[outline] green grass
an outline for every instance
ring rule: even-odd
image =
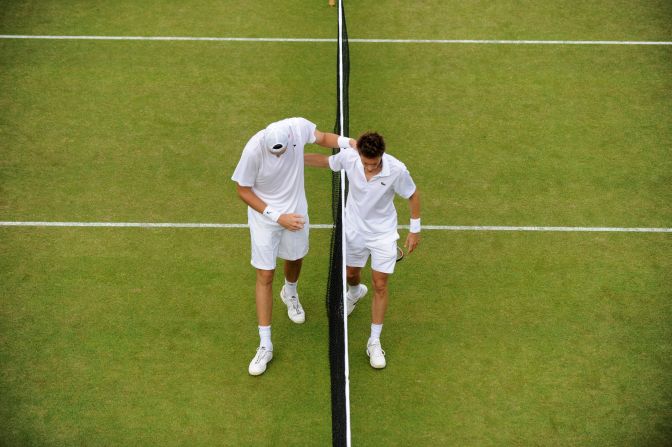
[[[588,2],[577,0],[565,0],[560,2],[516,1],[502,1],[494,2],[482,0],[463,2],[454,1],[444,2],[433,1],[411,2],[401,2],[393,0],[384,0],[373,2],[345,2],[350,37],[406,39],[513,39],[536,40],[656,40],[669,41],[672,34],[672,7],[669,2],[658,0],[635,3],[623,0],[600,0]]]
[[[253,274],[245,262],[231,262],[229,254],[244,250],[246,231],[178,230],[4,229],[2,235],[12,259],[3,256],[2,281],[9,293],[3,293],[2,379],[4,440],[7,445],[70,445],[82,442],[95,445],[178,445],[183,443],[241,445],[280,443],[323,445],[329,440],[329,392],[323,284],[325,255],[316,249],[307,259],[303,279],[303,302],[309,317],[305,326],[292,326],[278,305],[274,324],[277,355],[264,377],[251,378],[244,372],[256,339],[252,301]],[[668,286],[672,269],[667,235],[584,235],[426,233],[423,250],[403,261],[393,279],[393,294],[385,336],[389,365],[385,371],[372,371],[363,352],[370,322],[364,305],[350,319],[351,385],[353,436],[358,445],[406,445],[413,442],[458,445],[531,445],[544,438],[544,445],[660,445],[670,433],[670,308]],[[327,244],[328,232],[315,230],[312,244]]]
[[[304,305],[309,315],[307,323],[297,328],[278,309],[274,329],[278,354],[265,377],[252,378],[245,372],[258,338],[254,322],[253,272],[248,263],[230,255],[244,251],[247,244],[245,229],[222,233],[208,231],[62,230],[6,230],[1,231],[4,249],[18,257],[2,257],[2,335],[0,347],[2,370],[0,389],[5,404],[0,412],[3,445],[180,445],[188,441],[194,445],[291,444],[293,439],[313,439],[320,444],[329,442],[329,378],[322,282],[324,255],[320,261],[309,255],[303,281],[317,286],[304,293]],[[328,232],[321,232],[314,243],[327,244]]]
[[[186,2],[177,0],[121,0],[113,2],[93,2],[85,0],[54,0],[28,1],[6,0],[3,5],[0,17],[4,34],[15,34],[134,36],[185,36],[208,37],[312,37],[333,38],[337,28],[335,9],[328,7],[327,2],[319,3],[312,0],[285,0],[281,2],[263,2],[190,0]]]
[[[400,267],[393,280],[394,293],[386,326],[388,367],[384,372],[372,371],[362,357],[367,320],[359,313],[351,324],[354,341],[360,341],[352,353],[353,432],[359,435],[357,445],[623,445],[663,445],[670,435],[670,320],[672,309],[669,302],[670,242],[668,236],[647,236],[636,240],[624,235],[598,236],[583,235],[427,233],[422,252]],[[421,273],[415,269],[415,263],[425,265]]]
[[[384,46],[352,45],[351,63],[360,70],[352,79],[351,120],[358,131],[373,127],[388,137],[391,152],[404,160],[422,188],[430,190],[425,199],[424,222],[466,225],[667,226],[672,220],[672,190],[672,160],[669,149],[672,145],[672,118],[668,107],[672,94],[672,49],[565,47],[560,48],[421,45]],[[388,61],[406,61],[398,65]]]
[[[249,45],[174,43],[168,45],[131,42],[64,42],[2,41],[0,47],[5,60],[13,60],[0,75],[2,84],[12,86],[0,93],[1,123],[6,148],[22,148],[4,152],[2,209],[16,219],[115,220],[159,220],[242,221],[245,215],[229,180],[245,142],[259,128],[286,115],[289,103],[296,116],[309,116],[327,130],[333,129],[334,88],[321,92],[336,83],[333,68],[334,49],[323,44],[253,44]],[[283,60],[300,58],[311,52],[313,66],[303,70],[292,70]]]
[[[275,357],[264,376],[251,378],[245,370],[257,344],[248,233],[242,229],[1,228],[0,238],[0,446],[109,445],[328,445],[331,437],[329,372],[325,296],[329,231],[314,229],[299,288],[308,321],[300,327],[289,322],[277,297],[273,325]],[[668,234],[461,232],[424,231],[420,250],[404,260],[391,280],[391,302],[382,337],[389,364],[383,372],[371,369],[364,352],[370,321],[365,303],[349,320],[352,445],[553,446],[663,446],[672,438],[672,242]],[[672,227],[672,114],[672,50],[667,47],[434,45],[351,43],[350,134],[375,128],[385,135],[390,151],[408,165],[423,194],[423,223],[438,225],[490,225]],[[269,122],[287,116],[305,116],[330,131],[335,119],[335,47],[334,43],[163,42],[0,40],[0,221],[245,222],[245,210],[229,180],[246,140]],[[346,2],[350,38],[672,40],[672,12],[667,2],[351,2]],[[335,11],[323,2],[190,2],[7,1],[0,10],[0,34],[301,37],[336,37]],[[307,170],[306,181],[312,223],[330,223],[329,171]],[[408,219],[407,203],[397,201],[401,224]]]

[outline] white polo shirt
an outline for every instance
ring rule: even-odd
[[[356,228],[367,237],[375,239],[397,231],[397,214],[393,201],[395,193],[407,199],[415,192],[416,186],[405,165],[401,161],[386,153],[382,155],[382,171],[367,181],[361,159],[357,150],[350,148],[344,148],[338,153],[329,157],[329,166],[334,171],[345,170],[349,183],[349,188],[346,207],[346,222]]]
[[[269,206],[282,214],[291,213],[306,215],[308,211],[304,185],[304,146],[315,141],[315,124],[303,118],[289,118],[279,122],[285,123],[291,129],[287,151],[278,157],[274,155],[264,147],[264,130],[260,131],[249,140],[244,149],[240,160],[231,178],[241,186],[252,188],[253,192]]]

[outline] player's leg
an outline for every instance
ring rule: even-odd
[[[349,316],[352,313],[358,302],[366,295],[368,289],[365,284],[361,284],[361,269],[365,266],[371,252],[366,248],[363,237],[352,229],[346,229],[346,279],[348,287],[347,294],[347,307],[346,311]]]
[[[263,221],[263,217],[248,213],[248,220],[251,238],[251,263],[256,269],[255,292],[255,299],[260,343],[256,353],[248,368],[248,372],[252,375],[261,375],[266,369],[266,365],[273,359],[273,347],[271,339],[272,305],[272,286],[281,234],[276,228],[267,224]]]
[[[256,269],[255,298],[260,342],[255,355],[248,368],[249,375],[261,375],[266,369],[267,363],[271,361],[273,357],[273,345],[271,339],[272,301],[272,287],[274,270],[270,270]]]
[[[361,282],[361,273],[362,267],[356,267],[348,265],[346,268],[346,277],[348,286],[358,286]]]
[[[385,314],[388,306],[388,274],[374,270],[372,270],[372,280],[374,291],[372,302],[372,319],[370,336],[367,342],[367,347],[366,352],[369,357],[371,367],[378,369],[385,368],[386,364],[385,354],[380,339],[382,331]]]
[[[396,241],[398,237],[396,233],[388,238],[369,242],[369,246],[371,250],[372,280],[374,291],[374,295],[372,301],[372,320],[370,337],[367,343],[367,355],[369,355],[371,366],[378,369],[386,366],[385,352],[384,352],[380,341],[385,315],[388,307],[389,299],[388,283],[389,275],[393,273],[396,261]]]
[[[305,322],[305,312],[299,300],[299,296],[297,288],[301,270],[303,257],[307,254],[309,247],[309,223],[307,215],[303,230],[295,231],[284,230],[282,236],[279,247],[279,252],[278,256],[285,259],[284,267],[285,283],[280,292],[280,297],[287,307],[290,320],[299,324]]]
[[[261,326],[270,326],[272,319],[272,287],[275,270],[270,270],[256,269],[256,275],[255,294],[258,325]]]
[[[346,266],[347,294],[347,314],[350,315],[353,311],[359,301],[365,296],[368,291],[367,285],[361,284],[361,273],[362,267],[356,267],[349,265]],[[364,263],[367,261],[364,258]]]
[[[372,271],[372,281],[374,289],[374,293],[372,303],[372,324],[378,325],[382,326],[387,309],[389,300],[388,287],[388,280],[389,274],[373,270]]]
[[[297,287],[302,264],[302,259],[295,260],[285,260],[284,268],[285,278],[285,283],[280,292],[280,297],[287,307],[290,320],[298,324],[305,322],[305,312],[300,302]]]
[[[284,268],[285,280],[290,283],[297,283],[301,272],[303,258],[292,261],[285,260]]]

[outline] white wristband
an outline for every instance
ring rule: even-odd
[[[413,233],[417,233],[421,232],[421,218],[415,219],[410,218],[410,232]]]
[[[269,206],[267,206],[264,210],[262,214],[266,217],[270,219],[276,223],[281,215],[282,214],[273,209]]]
[[[339,136],[338,139],[338,146],[341,148],[350,148],[350,138],[343,136]]]

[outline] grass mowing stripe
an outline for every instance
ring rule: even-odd
[[[348,42],[359,43],[422,43],[445,44],[483,44],[506,45],[633,45],[656,46],[667,46],[672,45],[672,41],[625,41],[579,40],[496,40],[460,39],[362,39],[352,38]],[[323,42],[334,43],[337,39],[329,38],[284,38],[264,37],[260,38],[244,37],[204,37],[182,36],[72,36],[64,35],[60,36],[54,35],[0,35],[0,39],[35,39],[58,40],[116,40],[145,41],[202,41],[245,42]]]
[[[429,230],[458,231],[530,231],[553,232],[623,232],[646,233],[672,233],[672,228],[637,228],[615,227],[568,227],[514,226],[458,226],[436,225],[425,225],[422,229]],[[21,222],[1,221],[0,226],[16,226],[23,227],[27,226],[40,227],[129,227],[150,228],[247,228],[248,224],[234,223],[229,224],[207,223],[165,223],[99,222]],[[311,224],[311,228],[322,229],[332,229],[332,224]],[[409,229],[409,225],[399,225],[398,229]]]

